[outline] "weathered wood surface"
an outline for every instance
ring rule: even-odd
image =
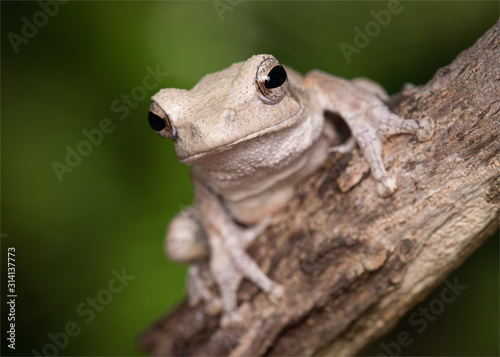
[[[251,283],[243,283],[239,296],[246,324],[232,330],[223,330],[218,327],[219,318],[206,315],[201,307],[190,309],[183,303],[154,325],[140,338],[139,345],[153,355],[239,356],[260,355],[272,356],[311,355],[353,355],[392,328],[407,311],[421,300],[490,236],[499,226],[500,188],[500,73],[497,23],[469,49],[461,53],[452,64],[439,70],[426,86],[407,91],[395,111],[403,117],[418,119],[427,115],[436,122],[436,134],[430,141],[422,143],[409,134],[393,137],[384,145],[384,158],[390,173],[398,175],[399,190],[390,198],[378,198],[375,185],[357,149],[348,154],[333,154],[317,174],[299,187],[296,197],[286,211],[274,217],[272,226],[250,247],[249,252],[273,280],[285,284],[287,295],[275,305]]]

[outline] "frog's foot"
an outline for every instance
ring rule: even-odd
[[[352,134],[362,151],[371,169],[373,177],[377,180],[377,190],[380,196],[385,197],[392,195],[397,190],[397,183],[395,178],[391,176],[386,172],[382,158],[382,142],[381,137],[385,136],[387,137],[402,133],[407,133],[415,135],[422,141],[429,140],[434,133],[434,122],[429,118],[424,118],[420,122],[410,119],[404,119],[393,113],[384,105],[380,103],[381,104],[362,109],[344,118],[351,129]]]
[[[208,262],[200,262],[198,263],[194,263],[189,267],[187,279],[187,284],[188,306],[193,307],[203,302],[205,305],[206,312],[210,315],[217,315],[222,309],[221,299],[212,292],[212,288],[214,287],[215,283],[209,271]]]
[[[226,246],[233,262],[240,273],[246,278],[253,282],[274,299],[279,299],[283,294],[283,287],[280,285],[274,282],[265,274],[251,257],[246,253],[245,249],[247,245],[245,242],[253,241],[267,226],[269,222],[267,220],[256,226],[245,229],[233,225],[232,232],[227,232]],[[239,237],[246,235],[245,240],[243,240]]]
[[[220,324],[222,328],[230,328],[232,327],[241,325],[243,323],[243,319],[238,311],[231,311],[229,312],[225,312],[221,318],[220,323]]]
[[[235,266],[229,270],[225,269],[225,273],[218,272],[216,278],[221,296],[222,300],[223,315],[221,319],[221,326],[224,328],[241,324],[243,320],[239,312],[237,304],[237,293],[241,280],[245,277],[252,281],[264,291],[269,297],[272,302],[276,303],[284,296],[284,288],[270,279],[259,267],[251,257],[242,249],[238,248],[230,252],[231,260]]]
[[[367,113],[371,122],[375,124],[380,134],[386,136],[390,136],[403,133],[416,135],[420,141],[427,141],[434,135],[435,125],[433,120],[428,117],[426,117],[418,121],[411,119],[404,119],[390,111],[389,108],[381,103],[382,104],[366,109]]]
[[[276,301],[280,299],[284,294],[284,290],[282,286],[272,281],[260,268],[257,264],[245,251],[248,242],[252,241],[264,230],[268,223],[264,222],[257,226],[249,228],[243,228],[237,225],[233,222],[226,221],[223,225],[218,226],[222,234],[218,237],[215,235],[210,237],[212,245],[212,258],[210,262],[210,268],[218,287],[222,302],[223,316],[221,320],[221,324],[232,325],[240,320],[237,311],[237,292],[242,279],[246,278],[253,282],[269,296],[271,300]]]
[[[211,259],[210,264],[210,269],[218,288],[220,296],[220,300],[222,309],[221,326],[226,327],[233,325],[239,320],[237,310],[237,292],[243,277],[241,273],[236,268],[224,246],[221,245],[215,249],[212,257],[216,257],[216,259]]]
[[[273,281],[261,270],[257,264],[246,252],[247,245],[263,232],[269,223],[268,219],[262,221],[254,226],[248,227],[243,227],[235,222],[221,200],[203,185],[195,185],[197,202],[204,214],[201,219],[207,235],[210,248],[210,259],[209,264],[211,275],[215,281],[220,295],[225,321],[236,321],[235,315],[237,308],[237,292],[242,279],[246,278],[253,282],[266,293],[276,298],[283,294],[281,286]]]

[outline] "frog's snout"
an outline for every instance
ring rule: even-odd
[[[149,108],[148,118],[149,124],[154,131],[159,135],[171,139],[176,140],[178,136],[177,135],[177,130],[172,124],[168,116],[162,108],[154,101]]]

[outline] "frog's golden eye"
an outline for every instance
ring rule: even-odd
[[[275,104],[280,102],[286,94],[288,81],[287,80],[287,74],[283,66],[281,66],[277,60],[273,58],[268,58],[261,63],[258,68],[256,78],[256,84],[259,91],[262,102],[266,104]]]
[[[148,115],[148,121],[151,127],[158,135],[175,140],[177,139],[177,131],[175,127],[171,123],[167,115],[161,108],[157,103],[153,102],[150,107]]]

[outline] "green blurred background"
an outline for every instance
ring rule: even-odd
[[[72,355],[139,355],[134,342],[141,331],[184,297],[184,267],[166,261],[163,251],[163,237],[166,223],[192,200],[187,168],[177,163],[171,142],[153,134],[146,121],[149,97],[162,87],[191,88],[202,76],[259,53],[271,53],[286,64],[303,73],[315,67],[343,77],[368,76],[382,83],[391,93],[399,91],[405,82],[426,83],[440,66],[447,65],[498,20],[498,2],[403,2],[401,11],[348,63],[339,46],[341,42],[353,44],[355,26],[362,28],[374,18],[370,12],[387,9],[387,2],[284,2],[244,1],[231,5],[221,0],[216,5],[229,9],[219,17],[212,2],[136,1],[71,2],[61,5],[45,25],[40,4],[33,2],[1,2],[2,228],[2,355],[32,355],[35,348],[41,355],[52,334],[59,337],[60,349],[45,349],[47,354]],[[404,318],[396,331],[373,345],[365,354],[382,354],[381,343],[394,341],[399,331],[410,331],[414,343],[399,352],[403,355],[499,355],[499,314],[498,233],[451,276],[469,287],[421,334]],[[102,118],[109,118],[114,127],[81,163],[58,179],[52,167],[54,161],[65,165],[67,145],[73,149],[86,137],[81,132],[98,128]],[[15,246],[17,270],[16,351],[6,348],[6,250]],[[147,66],[169,72],[143,100],[141,89]],[[13,34],[22,36],[23,18],[34,21],[42,24],[35,35],[13,47]],[[123,271],[131,277],[120,290],[118,282],[110,288],[114,271]],[[136,94],[121,112],[111,105],[132,93]],[[69,322],[74,336],[65,341],[61,334]],[[88,298],[107,302],[90,308]],[[437,288],[434,297],[418,306],[425,306],[440,294],[442,287]]]

